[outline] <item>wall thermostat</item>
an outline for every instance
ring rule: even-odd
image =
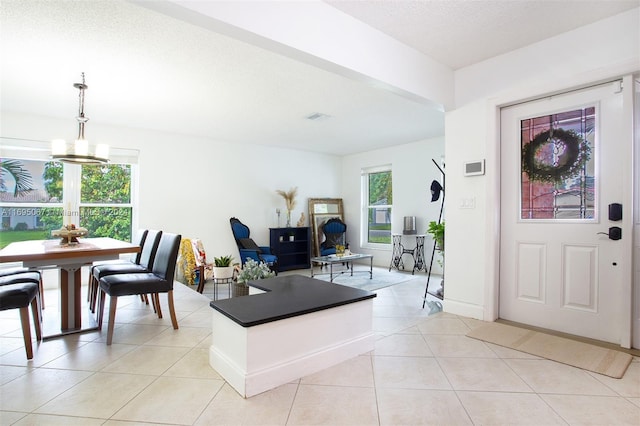
[[[485,160],[478,161],[464,162],[464,176],[468,176],[485,175]]]

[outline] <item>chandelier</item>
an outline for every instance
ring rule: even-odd
[[[85,83],[85,74],[81,73],[82,83],[75,83],[73,86],[79,90],[79,114],[76,118],[78,122],[78,137],[73,144],[67,145],[66,141],[61,139],[52,140],[52,153],[51,158],[62,162],[80,164],[101,164],[108,163],[109,150],[109,146],[105,144],[97,144],[91,153],[88,141],[84,136],[85,123],[89,120],[84,114],[84,92],[88,87]]]

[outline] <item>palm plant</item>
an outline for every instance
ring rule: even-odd
[[[7,189],[6,182],[9,175],[15,180],[15,186],[13,192],[13,196],[23,196],[27,193],[34,190],[33,185],[32,177],[28,170],[26,170],[20,161],[11,159],[5,160],[0,159],[0,190],[6,193]]]

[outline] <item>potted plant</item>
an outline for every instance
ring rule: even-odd
[[[270,270],[267,264],[263,262],[258,262],[252,259],[248,259],[243,266],[237,277],[237,281],[234,286],[234,297],[248,295],[248,282],[250,281],[273,277],[274,276],[274,272]]]
[[[439,223],[434,221],[431,221],[427,230],[427,233],[431,234],[432,238],[436,243],[436,249],[440,251],[444,252],[444,241],[445,223],[443,222]]]
[[[433,221],[431,221],[427,230],[427,233],[431,234],[432,238],[436,243],[435,249],[440,251],[441,255],[441,259],[438,260],[438,263],[442,266],[444,270],[444,239],[445,225],[444,221],[440,223]],[[444,271],[440,287],[436,292],[437,297],[444,298]]]
[[[230,255],[226,255],[228,256],[214,257],[214,262],[213,271],[214,279],[227,279],[233,277],[233,270],[232,263],[233,257]]]

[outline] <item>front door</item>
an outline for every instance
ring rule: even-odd
[[[630,295],[623,284],[621,266],[623,244],[606,236],[610,227],[622,227],[622,221],[610,220],[609,205],[623,201],[623,163],[628,161],[630,142],[624,139],[622,111],[623,101],[619,85],[614,82],[591,88],[504,108],[501,112],[501,227],[499,316],[503,319],[610,342],[620,343],[625,310],[621,308]],[[630,229],[622,229],[622,238],[631,238]],[[621,207],[628,215],[630,206]]]

